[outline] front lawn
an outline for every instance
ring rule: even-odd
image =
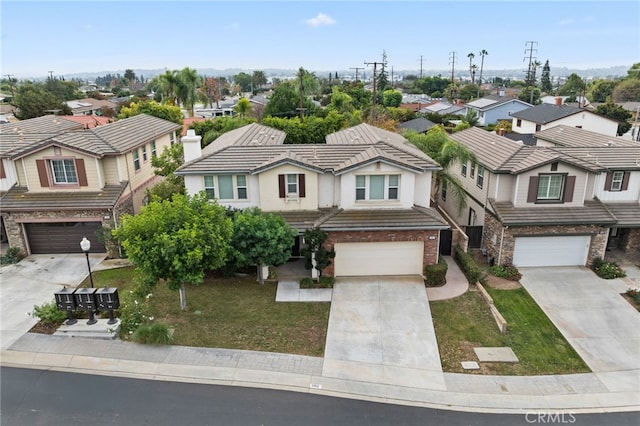
[[[315,356],[323,356],[330,308],[330,303],[275,303],[276,283],[268,282],[263,285],[258,284],[253,277],[232,277],[228,278],[208,277],[201,286],[186,285],[188,310],[183,312],[180,308],[178,292],[169,290],[163,283],[159,283],[152,292],[153,296],[149,298],[150,314],[154,320],[175,329],[172,343],[178,345],[277,352]],[[124,293],[134,288],[131,283],[133,268],[123,268],[96,272],[93,274],[95,287],[118,287],[121,299]],[[87,280],[83,285],[90,285]]]
[[[506,375],[525,375],[568,374],[590,372],[587,366],[528,294],[524,288],[501,290],[488,288],[496,306],[508,323],[508,331],[504,335],[500,333],[486,303],[477,291],[473,290],[455,299],[434,302],[430,304],[444,372],[471,373]],[[464,361],[473,361],[478,359],[473,351],[473,347],[511,347],[518,358],[519,363],[480,363],[481,370],[463,370],[460,363]]]

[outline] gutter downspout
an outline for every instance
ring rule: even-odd
[[[503,247],[503,243],[505,227],[503,225],[501,233],[501,238],[499,250],[498,255],[498,263],[496,264],[500,265],[502,264],[501,261],[502,251]]]

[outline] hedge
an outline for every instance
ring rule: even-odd
[[[471,255],[463,251],[460,247],[456,246],[455,251],[455,258],[462,271],[467,278],[470,284],[475,284],[480,281],[482,281],[482,272]]]
[[[448,266],[444,258],[440,256],[437,264],[433,265],[427,265],[425,268],[425,285],[428,287],[435,287],[444,285],[446,282],[446,275],[448,268]]]

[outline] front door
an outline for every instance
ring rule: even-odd
[[[439,255],[450,256],[452,251],[452,229],[440,230]]]

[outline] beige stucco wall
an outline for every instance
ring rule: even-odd
[[[341,175],[340,190],[340,207],[346,209],[395,208],[410,208],[414,205],[415,189],[415,173],[387,164],[382,163],[370,164],[365,166]],[[356,203],[356,175],[388,175],[394,174],[400,175],[399,182],[399,200],[358,200]]]
[[[289,164],[286,164],[263,172],[259,176],[259,188],[260,200],[259,204],[262,210],[267,211],[317,210],[318,206],[318,173]],[[305,174],[305,197],[295,198],[279,198],[279,189],[278,174]]]
[[[584,203],[585,192],[588,186],[588,172],[582,169],[577,168],[567,164],[560,162],[556,171],[551,171],[551,163],[518,175],[517,187],[514,188],[514,206],[519,207],[536,207],[545,208],[550,204],[540,203],[527,203],[527,199],[529,186],[529,181],[531,176],[537,176],[541,173],[561,174],[565,173],[569,176],[576,176],[574,190],[573,201],[562,203],[563,206],[567,207],[582,206]]]
[[[640,171],[632,171],[630,174],[627,190],[623,191],[605,191],[604,188],[607,172],[604,172],[597,175],[594,180],[594,193],[601,201],[613,201],[617,202],[630,201],[640,201]]]
[[[26,184],[31,192],[42,192],[71,190],[76,191],[94,192],[101,189],[98,176],[100,171],[95,162],[95,157],[86,155],[79,152],[65,148],[60,148],[60,154],[56,155],[54,147],[50,147],[27,156],[22,159],[24,165],[25,177],[25,182],[20,182],[21,185]],[[57,185],[49,187],[41,187],[36,160],[44,160],[67,159],[83,159],[86,173],[88,186],[68,185]],[[52,172],[48,167],[47,171],[50,177]]]

